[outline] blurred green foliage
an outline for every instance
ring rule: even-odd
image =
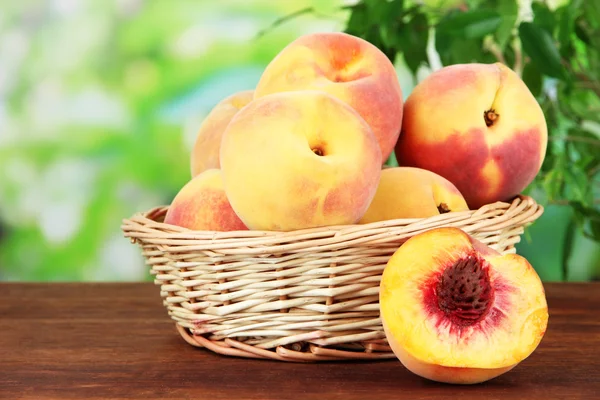
[[[124,239],[120,229],[121,219],[158,205],[167,204],[189,178],[189,155],[195,132],[202,119],[219,100],[236,91],[254,87],[262,70],[277,52],[299,35],[313,31],[340,30],[344,12],[338,10],[341,2],[328,0],[284,1],[255,0],[249,1],[52,0],[38,1],[2,2],[0,16],[0,222],[2,233],[0,245],[0,280],[135,280],[150,279],[138,250]],[[316,15],[303,16],[278,29],[276,33],[258,37],[259,32],[281,16],[294,12],[300,7],[313,7],[327,18]]]
[[[596,11],[588,1],[585,10],[564,7],[561,1],[389,0],[225,0],[218,2],[203,0],[27,0],[0,4],[0,280],[151,280],[137,247],[127,243],[120,230],[121,219],[169,202],[189,178],[189,152],[202,119],[219,100],[236,91],[253,88],[266,64],[287,44],[300,35],[314,31],[346,31],[363,36],[381,48],[396,64],[405,97],[430,70],[452,63],[473,61],[492,62],[500,55],[514,68],[518,59],[515,44],[521,43],[525,55],[516,66],[546,111],[553,136],[542,176],[528,191],[547,207],[544,214],[526,233],[517,251],[529,258],[544,280],[590,280],[600,276],[600,246],[584,234],[591,232],[598,188],[597,147],[590,150],[589,120],[597,121],[599,113],[586,108],[598,100],[594,93],[580,88],[574,92],[560,82],[565,78],[562,59],[578,61],[587,41],[597,40],[597,20],[581,18]],[[530,4],[530,25],[515,31],[515,22],[524,5]],[[589,142],[561,140],[574,129]],[[598,64],[588,60],[587,69],[599,74]],[[550,44],[562,43],[556,55]]]

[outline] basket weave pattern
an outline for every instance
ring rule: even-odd
[[[157,284],[169,315],[175,322],[180,335],[189,343],[224,355],[292,361],[318,361],[395,358],[387,343],[379,315],[378,295],[380,278],[387,261],[403,242],[417,234],[436,227],[449,226],[457,227],[502,253],[513,253],[525,226],[536,220],[544,211],[531,197],[519,196],[509,203],[500,202],[484,206],[478,210],[448,213],[426,219],[402,219],[359,225],[326,227],[289,232],[244,231],[226,232],[192,231],[162,222],[168,207],[158,207],[124,220],[122,227],[124,234],[140,246]]]

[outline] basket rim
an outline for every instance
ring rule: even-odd
[[[334,248],[342,242],[351,245],[375,241],[379,243],[407,238],[414,234],[425,230],[449,225],[463,229],[467,233],[494,233],[513,228],[520,229],[532,223],[545,211],[531,196],[518,195],[509,202],[497,202],[488,204],[474,210],[447,213],[425,218],[397,219],[361,224],[327,226],[290,231],[239,230],[235,231],[199,231],[164,223],[162,219],[170,206],[157,206],[145,212],[138,212],[131,217],[124,219],[121,228],[125,236],[134,242],[139,241],[151,244],[170,246],[177,246],[180,251],[195,250],[221,250],[225,249],[246,254],[259,254],[297,250],[308,251],[326,246]]]

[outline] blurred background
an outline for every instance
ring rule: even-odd
[[[453,1],[231,0],[41,0],[3,1],[0,5],[0,281],[128,281],[151,280],[138,248],[125,239],[120,229],[121,219],[169,202],[189,178],[189,155],[199,124],[217,102],[229,94],[254,87],[267,63],[287,44],[304,33],[344,30],[365,37],[382,48],[395,63],[405,98],[417,82],[439,66],[457,62],[490,61],[490,55],[504,55],[509,63],[517,59],[508,39],[498,48],[490,45],[488,36],[509,21],[509,28],[520,21],[532,21],[545,28],[552,40],[576,41],[579,35],[559,32],[562,14],[570,2],[492,1],[493,15],[475,1]],[[597,199],[600,131],[592,117],[576,118],[546,107],[552,135],[584,124],[583,140],[550,141],[550,156],[543,175],[527,191],[547,207],[544,216],[524,234],[517,251],[527,257],[545,281],[588,280],[600,278],[600,247],[594,235],[598,232]],[[526,82],[542,102],[555,100],[562,89],[554,71],[530,67]],[[572,141],[580,146],[577,161],[585,157],[586,164],[573,164],[577,171],[592,172],[583,180],[576,176],[585,193],[563,192],[570,182],[561,171],[569,156],[559,166],[556,155],[573,153],[567,146]],[[462,48],[474,42],[473,53],[465,55],[435,47],[431,26],[441,23],[456,34]],[[600,31],[599,20],[586,21],[587,36]],[[584,106],[596,107],[600,97],[592,86],[592,96]],[[595,70],[600,64],[588,61],[588,69]],[[390,20],[390,10],[401,14]],[[593,84],[598,75],[588,74]],[[528,65],[527,53],[521,63]],[[477,25],[481,31],[467,30]],[[580,24],[573,22],[573,33]]]

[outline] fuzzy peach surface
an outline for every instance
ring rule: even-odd
[[[248,230],[232,209],[224,190],[221,170],[215,169],[208,169],[198,175],[181,188],[171,203],[165,216],[164,222],[194,230],[226,231],[241,230]]]
[[[387,159],[394,149],[402,125],[403,103],[402,91],[393,65],[383,52],[369,42],[355,36],[340,32],[307,34],[297,39],[281,50],[265,69],[256,87],[255,98],[278,92],[298,90],[323,90],[350,105],[365,119],[372,129],[382,151],[382,164]]]
[[[395,167],[382,170],[379,184],[374,198],[365,214],[359,222],[366,223],[402,218],[424,218],[440,214],[439,206],[449,212],[468,211],[469,209],[463,197],[456,187],[446,179],[430,171],[418,168],[408,167]]]
[[[497,201],[507,201],[521,192],[536,176],[544,159],[547,143],[547,126],[542,109],[523,81],[510,69],[502,64],[452,64],[434,72],[417,85],[405,102],[402,132],[396,146],[396,155],[400,165],[418,167],[430,170],[447,178],[459,189],[472,209]],[[494,109],[496,116],[492,124],[488,127],[483,113]]]
[[[525,258],[514,254],[502,255],[474,239],[457,228],[436,228],[413,237],[403,244],[389,261],[382,276],[380,291],[381,316],[389,343],[398,357],[408,369],[427,378],[444,382],[459,383],[474,383],[489,379],[507,371],[526,358],[535,350],[544,335],[548,321],[548,312],[544,289],[540,278]],[[492,292],[492,302],[488,311],[481,320],[471,325],[456,325],[442,313],[435,302],[431,304],[430,281],[437,282],[446,267],[467,256],[480,258],[489,275],[489,282]]]
[[[219,155],[220,151],[220,144],[223,132],[235,114],[248,103],[253,100],[254,94],[254,90],[248,90],[235,93],[221,100],[210,112],[203,121],[198,130],[192,151],[190,160],[191,172],[193,178],[205,170],[214,168],[219,169],[220,165]]]
[[[221,162],[226,192],[233,208],[250,229],[284,231],[330,225],[355,223],[365,212],[375,193],[381,170],[381,154],[375,138],[368,124],[348,105],[322,91],[296,91],[272,94],[255,99],[234,117],[225,132],[221,146]]]

